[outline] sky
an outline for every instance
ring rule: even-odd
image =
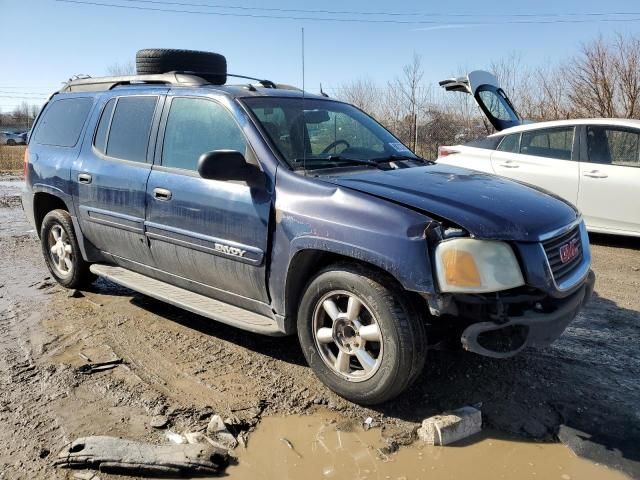
[[[328,95],[334,95],[342,85],[359,78],[369,78],[381,85],[399,75],[415,52],[423,58],[424,84],[436,86],[438,81],[468,70],[488,68],[492,61],[515,53],[528,66],[552,64],[577,53],[582,44],[602,35],[608,37],[617,33],[636,33],[640,27],[640,3],[636,0],[581,0],[493,1],[461,0],[446,2],[397,0],[393,2],[378,0],[303,2],[296,0],[239,0],[78,0],[78,4],[58,0],[0,0],[0,44],[3,48],[0,64],[0,111],[8,111],[24,100],[38,104],[73,74],[104,75],[108,66],[133,60],[139,48],[179,48],[214,51],[226,55],[229,73],[242,74],[302,86],[301,29],[305,31],[305,88],[316,93],[321,82]],[[358,12],[346,14],[285,11],[290,9]],[[149,8],[200,12],[195,14],[148,10]],[[302,19],[260,18],[256,16],[306,17]],[[96,3],[128,6],[133,8],[104,7]],[[541,20],[554,23],[526,23]],[[331,18],[349,21],[324,21]],[[544,18],[535,14],[553,14]]]

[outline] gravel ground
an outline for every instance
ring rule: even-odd
[[[592,236],[596,286],[594,299],[554,345],[545,349],[531,349],[511,360],[493,360],[462,352],[430,352],[425,370],[415,385],[394,402],[372,409],[358,407],[330,393],[310,372],[295,339],[262,337],[221,325],[100,280],[91,290],[71,296],[51,280],[41,258],[40,246],[18,208],[8,200],[0,208],[0,249],[0,362],[0,479],[29,478],[72,478],[68,473],[51,467],[52,457],[67,443],[80,436],[102,434],[159,442],[162,435],[150,426],[151,418],[160,414],[168,416],[171,428],[198,430],[204,427],[212,413],[236,417],[237,431],[250,430],[266,415],[306,414],[329,408],[348,421],[360,422],[369,415],[382,423],[389,451],[412,441],[416,424],[429,415],[468,404],[482,403],[483,423],[496,431],[546,442],[557,441],[558,434],[582,455],[640,478],[640,328],[640,239]],[[87,358],[98,362],[120,357],[127,363],[109,371],[86,376],[77,371]]]

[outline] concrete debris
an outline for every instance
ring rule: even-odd
[[[150,424],[151,428],[161,429],[166,428],[170,421],[169,417],[162,415],[156,415],[151,419]]]
[[[207,426],[206,431],[213,439],[221,444],[226,448],[233,449],[237,447],[238,443],[234,435],[230,433],[220,415],[213,415]]]
[[[178,444],[183,444],[188,443],[186,438],[184,436],[174,432],[170,430],[168,430],[165,434],[165,438],[171,442],[171,443]]]
[[[370,430],[368,429],[379,427],[380,423],[371,417],[367,417],[364,421],[363,423],[363,427],[365,431]]]
[[[218,415],[213,415],[210,420],[207,426],[206,431],[208,435],[214,435],[218,433],[227,431],[227,427],[226,427],[222,418]]]
[[[442,446],[447,445],[465,438],[481,431],[482,422],[481,411],[473,407],[467,406],[456,410],[439,415],[434,416],[423,420],[422,425],[417,432],[419,438],[428,445],[437,445]]]
[[[229,455],[227,451],[210,445],[177,445],[173,444],[163,445],[155,445],[113,437],[103,436],[91,436],[77,439],[60,452],[54,464],[64,468],[87,468],[98,469],[102,472],[116,472],[120,474],[167,476],[219,474],[225,469],[229,461]]]

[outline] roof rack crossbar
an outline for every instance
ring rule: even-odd
[[[226,76],[229,77],[245,79],[257,81],[261,85],[266,88],[277,88],[277,84],[271,80],[263,79],[258,78],[249,76],[236,74],[226,73]],[[214,72],[185,71],[175,72],[177,73],[188,74],[198,76],[210,76],[221,75],[221,74]]]

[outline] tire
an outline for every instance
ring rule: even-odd
[[[353,402],[364,405],[378,404],[394,398],[407,388],[416,379],[423,368],[427,350],[425,327],[421,317],[399,287],[377,272],[355,264],[342,264],[332,266],[318,273],[308,284],[301,300],[297,322],[299,340],[306,360],[318,378],[337,394]],[[356,305],[349,314],[351,300]],[[331,300],[338,310],[325,302]],[[356,301],[361,303],[359,310]]]
[[[51,274],[59,284],[69,289],[86,287],[92,283],[95,277],[89,270],[90,265],[82,257],[69,213],[65,210],[58,209],[48,212],[42,222],[40,238],[43,254],[48,268]],[[60,260],[62,253],[62,262]]]
[[[6,143],[9,146],[15,146],[16,144],[15,140],[11,139],[8,139]]]
[[[222,85],[226,83],[227,66],[226,59],[223,55],[211,52],[187,50],[169,49],[144,49],[138,51],[136,55],[136,70],[139,75],[154,74],[160,74],[175,71],[183,71],[207,73],[204,77],[212,83]]]

